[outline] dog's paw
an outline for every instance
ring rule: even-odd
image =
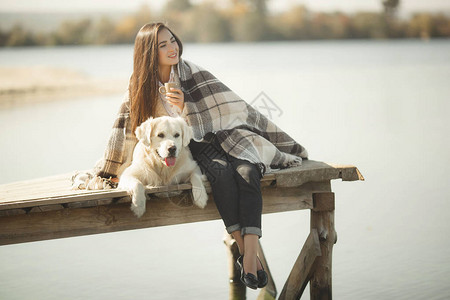
[[[141,205],[137,205],[134,203],[131,204],[131,209],[136,216],[136,217],[140,218],[144,214],[146,210],[145,206]]]
[[[206,205],[207,204],[208,196],[204,187],[199,187],[193,186],[192,188],[193,200],[195,205],[203,209]]]
[[[131,205],[131,209],[135,215],[139,218],[145,213],[146,207],[146,198],[145,189],[143,185],[139,182],[135,182],[129,185],[124,184],[120,185],[119,183],[119,188],[122,189],[127,190],[127,191],[131,197],[132,202]]]

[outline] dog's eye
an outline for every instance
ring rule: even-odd
[[[181,134],[177,133],[173,136],[176,138],[178,138],[180,135]]]
[[[157,136],[160,138],[164,138],[164,133],[159,133]]]

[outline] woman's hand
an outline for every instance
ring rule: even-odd
[[[175,88],[171,88],[169,93],[166,93],[166,98],[168,102],[178,107],[182,111],[183,111],[184,105],[184,93],[180,90],[182,89]]]

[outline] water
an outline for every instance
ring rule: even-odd
[[[448,176],[450,169],[449,152],[450,40],[428,42],[412,41],[383,42],[377,41],[186,45],[185,57],[207,68],[250,103],[262,90],[282,111],[272,118],[282,128],[308,149],[311,158],[322,161],[356,165],[366,178],[365,182],[332,182],[336,196],[336,227],[338,238],[333,257],[333,294],[336,299],[448,299],[450,295],[450,244],[446,236],[450,206]],[[207,222],[0,247],[0,299],[227,299],[227,271],[224,247],[222,243],[223,226],[220,221]],[[117,95],[23,106],[0,111],[1,156],[0,161],[0,183],[38,177],[89,168],[102,153],[122,95]],[[94,77],[128,78],[131,67],[132,46],[0,49],[0,65],[51,65],[75,68]],[[306,211],[263,215],[263,244],[279,293],[308,233],[310,214]],[[249,290],[247,298],[255,300],[257,293]],[[307,290],[303,299],[310,299]]]

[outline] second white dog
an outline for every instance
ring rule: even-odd
[[[202,208],[206,205],[208,198],[202,179],[203,177],[199,167],[193,159],[190,151],[188,145],[193,135],[192,130],[184,120],[183,118],[161,117],[159,118],[151,118],[141,124],[136,130],[135,134],[139,141],[134,150],[132,163],[123,173],[120,177],[118,188],[126,190],[130,193],[132,200],[131,209],[137,217],[141,217],[144,213],[146,209],[146,199],[145,186],[157,186],[170,185],[191,182],[194,204]]]

